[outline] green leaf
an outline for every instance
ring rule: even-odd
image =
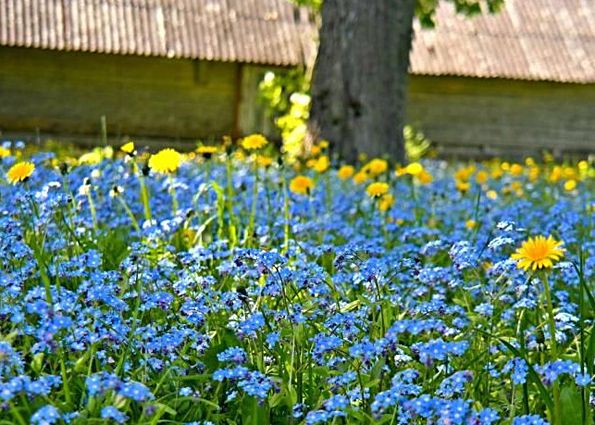
[[[216,356],[221,352],[230,347],[236,346],[240,346],[241,344],[238,338],[235,333],[230,330],[225,329],[221,339],[221,343],[210,346],[206,351],[204,355],[203,361],[208,371],[212,373],[221,366]]]
[[[585,362],[587,366],[587,370],[590,375],[593,375],[595,362],[595,326],[592,326],[586,350],[585,357]]]
[[[582,396],[580,391],[573,382],[568,385],[565,385],[561,390],[560,401],[561,399],[562,418],[561,425],[582,425]]]
[[[242,414],[242,423],[248,425],[269,425],[269,416],[265,405],[260,405],[257,399],[250,397],[244,397],[241,408]]]
[[[541,395],[542,400],[547,406],[549,411],[553,413],[554,407],[553,400],[544,385],[539,376],[534,369],[526,355],[525,350],[521,351],[504,339],[487,332],[480,329],[476,329],[476,332],[489,336],[498,340],[512,352],[515,356],[523,359],[527,363],[529,380],[536,386]]]
[[[551,413],[554,409],[553,401],[549,393],[545,387],[539,376],[534,369],[526,357],[524,353],[522,353],[516,348],[502,338],[498,338],[500,342],[506,346],[514,355],[523,359],[524,359],[528,367],[528,372],[529,378],[537,387],[541,395],[543,400],[548,407]]]
[[[98,235],[97,246],[102,255],[102,263],[104,270],[117,270],[121,263],[128,253],[129,231],[128,227],[119,227],[119,228],[108,230]]]
[[[44,356],[45,354],[42,352],[36,354],[31,362],[31,367],[33,371],[39,374],[41,371],[43,366]]]

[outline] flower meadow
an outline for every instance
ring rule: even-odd
[[[263,136],[252,135],[236,143],[201,147],[186,155],[169,148],[152,154],[137,149],[131,141],[119,149],[101,148],[73,160],[45,152],[26,153],[19,144],[7,143],[1,148],[0,193],[0,424],[295,424],[584,425],[593,424],[595,343],[595,247],[593,170],[588,162],[558,164],[546,157],[543,161],[460,163],[426,160],[399,167],[378,158],[350,166],[329,157],[325,142],[314,146],[308,158],[286,162]]]

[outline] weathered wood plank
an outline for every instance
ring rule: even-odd
[[[64,133],[89,135],[96,134],[100,117],[106,115],[109,133],[180,138],[201,138],[229,134],[233,128],[233,110],[237,64],[212,62],[200,67],[201,79],[194,78],[197,67],[194,61],[147,57],[58,52],[29,49],[0,48],[0,129],[6,131]]]
[[[437,144],[440,151],[461,154],[467,149],[471,157],[476,152],[488,153],[507,152],[537,153],[544,149],[559,153],[570,152],[595,152],[595,85],[564,84],[556,83],[446,77],[429,77],[411,76],[408,105],[408,122],[423,131],[426,136]]]

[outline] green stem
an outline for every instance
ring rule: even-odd
[[[26,425],[27,423],[16,407],[10,403],[9,402],[9,407],[10,405],[9,411],[12,415],[17,421],[20,425]]]
[[[145,220],[150,221],[152,216],[151,213],[149,192],[144,177],[141,172],[139,176],[140,188],[140,195],[144,210]]]
[[[226,207],[228,211],[228,236],[230,241],[230,245],[233,250],[237,242],[236,232],[235,217],[233,211],[233,199],[234,195],[233,186],[233,174],[231,156],[227,154],[226,163],[226,173],[227,177],[226,194],[225,198],[226,202]]]
[[[553,362],[558,359],[558,353],[555,330],[555,322],[550,285],[546,274],[544,271],[541,275],[541,279],[544,286],[544,292],[546,300],[546,307],[548,318],[548,323],[551,345],[550,353],[551,351],[550,360]],[[561,425],[561,407],[559,383],[556,380],[553,384],[554,411],[552,413],[552,421],[553,425]]]
[[[252,197],[252,202],[249,223],[246,236],[247,246],[250,247],[252,242],[255,224],[256,213],[257,211],[258,192],[259,174],[257,164],[255,160],[254,162],[253,170],[254,174],[253,190]]]
[[[173,215],[175,216],[177,212],[179,207],[173,177],[170,173],[169,178],[170,187],[170,191],[172,198],[172,207]]]
[[[118,199],[127,214],[130,218],[133,226],[135,229],[139,234],[141,233],[141,229],[136,218],[131,210],[125,201],[121,196],[118,196]]]
[[[70,392],[69,382],[68,377],[69,375],[66,368],[65,360],[65,355],[63,349],[60,349],[60,365],[62,378],[65,397],[67,402],[69,406],[72,406],[72,398]]]
[[[287,184],[285,175],[283,172],[282,177],[282,189],[284,205],[284,245],[283,254],[287,253],[289,249],[290,227],[290,217],[289,202],[289,198],[287,190]]]
[[[97,232],[98,228],[98,224],[97,219],[96,209],[92,196],[91,191],[91,187],[89,187],[87,192],[87,196],[89,204],[89,206],[92,218],[93,227]]]

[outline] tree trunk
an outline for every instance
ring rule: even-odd
[[[415,4],[415,0],[325,0],[322,9],[322,26],[320,34],[320,46],[315,66],[312,88],[312,108],[310,118],[310,132],[315,138],[329,140],[341,157],[349,161],[355,161],[361,152],[370,157],[388,156],[402,164],[405,159],[403,131],[405,116],[406,86],[412,37],[412,26]]]

